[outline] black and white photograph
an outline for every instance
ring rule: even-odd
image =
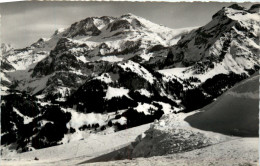
[[[95,1],[19,1],[19,2],[0,2],[0,50],[1,64],[0,68],[1,136],[1,166],[164,166],[259,166],[259,88],[260,48],[260,3],[256,1],[248,2],[197,2]]]

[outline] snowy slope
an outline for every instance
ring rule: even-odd
[[[185,119],[188,123],[194,127],[204,130],[208,130],[222,133],[231,135],[248,136],[258,136],[259,134],[259,88],[259,74],[239,83],[221,96],[214,102],[208,106],[201,109],[202,111]]]
[[[166,166],[170,165],[183,166],[188,166],[192,165],[199,166],[208,166],[209,164],[230,166],[237,165],[257,165],[258,161],[258,138],[242,138],[225,142],[211,146],[183,153],[174,154],[165,156],[158,156],[147,158],[138,158],[130,160],[122,160],[116,161],[102,162],[82,164],[82,165],[95,166],[120,166],[124,165],[131,166],[146,166],[155,165]],[[49,165],[74,165],[82,162],[83,158],[74,158],[70,160],[65,160],[58,162],[47,161],[45,162],[40,160],[38,161],[22,161],[20,160],[16,161],[12,161],[2,160],[1,163],[6,166],[13,165],[34,165],[38,166]]]
[[[7,60],[11,62],[11,63],[15,68],[17,70],[23,70],[29,67],[31,64],[36,63],[40,61],[45,58],[48,54],[47,52],[37,52],[35,53],[33,49],[28,49],[24,50],[15,50],[11,53],[8,53],[8,55],[3,55]]]
[[[145,132],[143,137],[139,136],[138,142],[132,145],[131,158],[142,157],[151,157],[147,159],[138,158],[131,161],[125,160],[121,162],[114,161],[107,163],[97,163],[108,165],[119,165],[124,163],[136,165],[141,163],[145,165],[154,162],[158,164],[169,164],[173,162],[177,165],[188,165],[195,162],[195,165],[206,165],[214,163],[217,165],[223,165],[244,164],[249,163],[255,165],[258,161],[258,138],[243,138],[235,137],[232,135],[245,136],[251,136],[258,137],[258,115],[259,83],[259,74],[240,83],[220,97],[216,101],[202,109],[191,113],[184,113],[164,115],[159,121],[151,125],[150,129]],[[124,153],[124,149],[116,151],[82,163],[88,163],[102,161],[109,161],[117,159],[125,159],[129,158]],[[222,162],[218,161],[218,157],[222,157]],[[246,151],[250,154],[243,155]],[[226,97],[231,96],[231,100]],[[255,104],[251,103],[256,100]],[[152,157],[153,156],[161,156],[159,157]]]
[[[238,84],[220,97],[216,101],[202,109],[194,112],[164,115],[160,120],[151,125],[150,129],[146,131],[142,137],[140,135],[136,143],[132,145],[131,157],[148,157],[166,155],[177,153],[186,154],[182,152],[191,151],[190,154],[193,154],[197,152],[204,153],[204,150],[210,149],[215,150],[211,152],[212,156],[221,155],[222,150],[233,151],[232,155],[236,154],[243,155],[242,151],[248,148],[244,143],[249,141],[252,146],[248,149],[252,149],[253,145],[257,145],[258,138],[254,139],[240,139],[239,137],[250,136],[258,137],[258,115],[259,83],[259,74]],[[118,158],[121,159],[128,159],[124,153],[125,149],[121,149],[112,153],[107,154],[85,162],[110,161]],[[239,147],[239,152],[233,149],[235,142],[240,143],[245,149]],[[232,156],[228,155],[227,159],[231,160],[231,163],[241,162],[240,160],[232,159]],[[243,162],[249,162],[251,163],[249,155],[245,157]],[[257,157],[257,147],[251,154],[251,155]],[[205,156],[203,156],[207,163],[211,161]],[[200,150],[194,150],[208,146],[210,147]],[[188,161],[192,160],[193,156],[189,156]],[[231,100],[226,98],[231,95]],[[233,135],[237,135],[238,137],[234,137]],[[253,100],[255,103],[251,104]]]
[[[241,139],[233,140],[229,141],[207,147],[187,152],[175,154],[164,156],[158,156],[147,158],[138,158],[130,160],[123,160],[106,162],[88,163],[82,165],[99,166],[120,166],[124,165],[131,166],[140,166],[138,165],[147,166],[154,165],[167,166],[171,165],[178,166],[188,166],[193,165],[197,166],[220,165],[226,166],[241,165],[257,165],[259,161],[258,158],[258,138],[239,138]]]
[[[102,154],[115,150],[127,145],[135,140],[135,138],[149,128],[149,124],[147,124],[142,126],[110,134],[107,135],[91,134],[87,137],[85,139],[58,146],[43,149],[31,152],[22,153],[18,154],[14,153],[10,153],[10,151],[4,151],[1,159],[1,164],[8,165],[9,163],[13,164],[19,162],[21,165],[23,161],[25,165],[33,164],[32,165],[39,163],[43,165],[49,163],[57,162],[59,164],[65,164],[66,160],[75,159],[73,163],[95,157]],[[36,163],[33,161],[35,157],[40,158],[39,162]]]

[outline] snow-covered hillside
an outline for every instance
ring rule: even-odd
[[[81,161],[99,156],[99,155],[107,153],[123,147],[128,145],[135,140],[137,136],[141,134],[149,128],[150,124],[146,124],[141,126],[122,131],[116,133],[108,134],[90,134],[86,137],[84,139],[68,143],[63,145],[52,147],[47,148],[35,151],[23,153],[16,153],[15,151],[11,152],[10,150],[4,149],[2,150],[1,165],[8,165],[13,164],[22,165],[33,165],[38,164],[43,165],[53,163],[51,164],[58,165],[62,164],[69,165],[73,165]],[[33,161],[36,156],[40,160],[36,162]],[[65,160],[69,161],[68,164]]]

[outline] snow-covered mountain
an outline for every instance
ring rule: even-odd
[[[199,28],[184,36],[176,45],[172,47],[171,52],[165,61],[166,68],[171,68],[175,67],[171,72],[180,77],[189,77],[191,76],[199,78],[203,82],[209,78],[211,78],[218,74],[228,74],[230,73],[251,75],[255,71],[259,69],[259,53],[260,49],[259,42],[260,21],[259,4],[254,5],[248,10],[236,4],[226,7],[225,7],[216,13],[208,24]]]
[[[10,73],[8,73],[11,79],[20,82],[15,89],[29,91],[32,95],[41,91],[45,94],[50,92],[54,95],[61,95],[65,97],[62,91],[66,90],[70,93],[74,92],[90,75],[98,75],[104,71],[109,63],[126,60],[135,56],[139,56],[145,61],[154,56],[152,51],[148,51],[152,48],[159,45],[164,47],[168,47],[174,44],[179,40],[181,35],[190,31],[189,28],[174,30],[151,22],[143,18],[131,14],[127,14],[117,18],[104,16],[105,17],[90,17],[75,23],[65,29],[58,30],[48,39],[41,38],[30,46],[23,49],[17,49],[3,55],[18,71]],[[159,55],[167,57],[167,49]],[[68,76],[71,80],[67,80]],[[23,70],[22,74],[20,70]]]
[[[30,46],[22,49],[7,49],[3,47],[3,51],[1,74],[1,88],[6,91],[4,95],[1,91],[2,98],[1,105],[1,116],[5,119],[2,123],[2,143],[6,146],[17,144],[16,148],[19,152],[43,148],[84,138],[86,133],[113,132],[151,122],[159,118],[164,114],[168,114],[192,111],[203,107],[213,101],[224,92],[239,82],[256,72],[259,68],[259,37],[260,21],[259,5],[254,5],[248,10],[237,5],[233,5],[222,9],[216,13],[208,24],[197,29],[187,28],[176,30],[155,24],[143,18],[130,14],[123,15],[117,18],[111,17],[90,17],[75,23],[67,28],[58,30],[48,39],[41,38]]]
[[[186,87],[186,89],[194,89],[195,86],[207,96],[202,97],[202,98],[210,96],[214,98],[217,97],[230,88],[238,82],[248,77],[258,71],[260,63],[259,58],[260,47],[259,42],[260,21],[259,4],[253,5],[250,9],[246,9],[235,4],[228,7],[224,7],[213,16],[211,21],[206,25],[192,31],[180,39],[177,44],[172,47],[168,54],[167,58],[163,61],[157,63],[162,69],[158,71],[167,77],[165,78],[175,78],[185,85],[186,79],[194,87]],[[195,109],[200,108],[200,106],[192,108]],[[205,101],[201,101],[202,104]]]
[[[6,50],[4,46],[2,49],[2,53],[3,52],[2,56],[10,62],[12,66],[14,66],[16,70],[24,70],[30,67],[34,67],[30,65],[32,65],[35,64],[44,58],[48,55],[48,50],[41,49],[39,44],[38,46],[36,43],[39,43],[37,44],[44,42],[44,39],[40,39],[40,40],[28,47],[20,49],[15,49],[13,48],[7,51],[4,50]]]

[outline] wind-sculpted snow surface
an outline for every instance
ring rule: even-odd
[[[214,131],[230,135],[245,136],[259,136],[259,75],[258,75],[241,82],[218,98],[215,102],[204,108],[202,108],[202,111],[189,117],[185,119],[188,123],[194,127],[204,130]]]
[[[133,158],[140,157],[148,157],[165,155],[183,152],[190,151],[195,149],[199,149],[205,147],[227,140],[229,138],[220,134],[214,133],[209,133],[198,130],[193,128],[187,123],[183,120],[188,114],[178,113],[180,114],[171,114],[165,115],[158,121],[151,125],[150,129],[145,132],[145,137],[142,138],[133,149]]]
[[[189,165],[197,166],[220,165],[226,166],[243,165],[249,165],[256,166],[258,163],[258,138],[242,138],[233,140],[217,144],[203,148],[191,151],[163,156],[158,156],[147,158],[137,158],[130,160],[122,160],[99,162],[82,164],[82,165],[93,166],[141,166],[139,165],[146,166],[154,165],[167,166],[171,165],[178,166],[191,166]]]

